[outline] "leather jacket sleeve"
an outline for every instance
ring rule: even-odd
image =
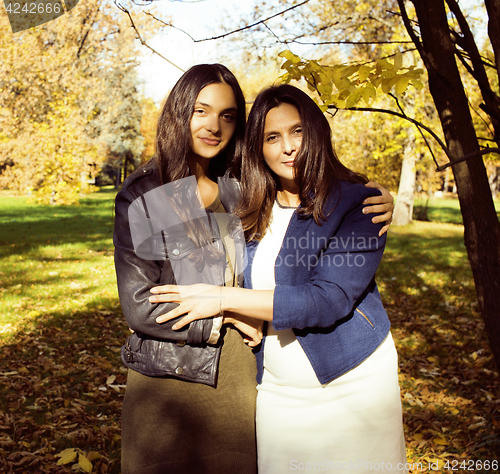
[[[129,327],[142,337],[171,341],[184,341],[190,344],[207,343],[212,333],[213,319],[206,319],[193,322],[187,327],[177,331],[172,329],[175,320],[160,324],[156,322],[156,317],[173,309],[178,304],[170,303],[153,304],[149,302],[150,290],[153,286],[168,284],[175,284],[174,274],[169,260],[147,260],[139,258],[134,249],[129,225],[128,208],[137,196],[127,188],[118,193],[115,203],[115,226],[113,239],[115,248],[115,265],[120,302],[124,314]]]

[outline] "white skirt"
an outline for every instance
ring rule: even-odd
[[[279,359],[265,368],[263,380],[258,387],[256,422],[257,436],[258,474],[279,474],[294,471],[354,471],[358,473],[381,472],[407,473],[398,372],[397,352],[390,334],[377,350],[361,364],[347,373],[325,385],[321,385],[315,377],[310,365],[310,374],[304,365],[296,365],[286,354],[287,345],[296,352],[298,340],[285,334],[285,338],[273,340],[282,342]],[[287,358],[289,363],[282,365]]]

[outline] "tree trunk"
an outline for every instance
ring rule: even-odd
[[[412,222],[413,209],[416,180],[416,171],[415,166],[416,162],[415,151],[415,137],[413,129],[409,126],[408,133],[408,139],[405,145],[401,174],[394,212],[392,225],[406,225]]]
[[[489,19],[488,26],[488,32],[491,43],[494,51],[496,68],[497,72],[497,76],[499,76],[500,70],[500,0],[485,0],[485,4],[488,14]]]
[[[452,166],[465,228],[465,244],[472,270],[480,309],[498,369],[500,366],[500,224],[496,214],[483,160],[479,157]],[[429,87],[438,111],[447,144],[454,157],[458,157],[480,150],[472,120],[467,99],[456,63],[446,15],[444,0],[412,0],[417,14],[421,37],[420,51],[429,76]]]

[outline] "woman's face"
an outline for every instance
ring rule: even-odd
[[[236,129],[237,109],[237,103],[232,88],[228,85],[224,83],[214,83],[203,88],[198,95],[190,123],[191,139],[192,139],[191,150],[194,156],[203,159],[212,159],[222,152],[228,145]]]
[[[300,147],[302,139],[302,128],[300,115],[296,107],[287,103],[283,103],[268,112],[265,122],[264,133],[263,154],[265,161],[269,167],[279,178],[283,187],[286,188],[294,187],[294,179],[295,175],[294,171],[295,159]]]

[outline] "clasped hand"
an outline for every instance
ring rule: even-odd
[[[193,285],[166,285],[154,287],[150,290],[153,295],[148,299],[152,303],[178,303],[177,307],[168,312],[157,317],[156,322],[160,324],[184,316],[173,325],[172,329],[177,330],[196,320],[208,318],[220,315],[223,309],[222,300],[222,287],[208,284],[195,284]],[[261,343],[263,335],[263,322],[246,316],[231,312],[225,312],[223,323],[232,324],[245,335],[244,340],[250,347],[254,347]],[[231,288],[224,288],[225,292]]]

